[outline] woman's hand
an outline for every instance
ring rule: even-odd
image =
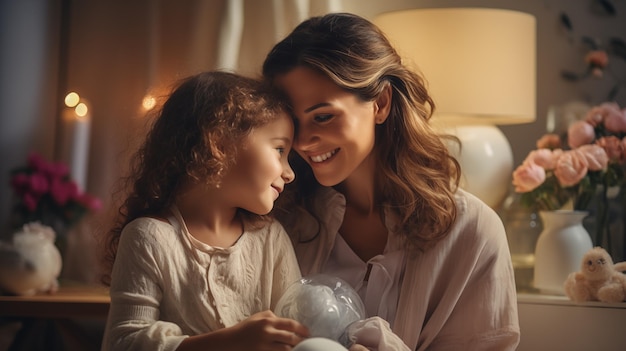
[[[289,351],[296,345],[309,335],[307,328],[295,320],[278,317],[270,311],[264,311],[255,314],[231,328],[234,334],[232,348],[229,350],[270,351]]]

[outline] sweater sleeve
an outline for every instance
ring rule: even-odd
[[[276,232],[275,250],[274,259],[274,272],[272,294],[271,309],[274,310],[277,302],[291,284],[295,283],[301,276],[301,274],[292,244],[287,234],[281,224],[277,221],[275,221],[272,226],[272,232]]]
[[[515,350],[519,342],[520,331],[518,322],[516,293],[512,266],[504,226],[495,212],[469,195],[466,211],[462,213],[458,225],[458,232],[445,255],[445,261],[440,272],[440,287],[447,280],[446,289],[436,290],[441,294],[435,318],[429,322],[438,322],[442,325],[436,334],[430,334],[432,341],[426,349],[431,350]],[[428,337],[428,325],[424,331]]]
[[[435,351],[460,350],[515,350],[519,342],[520,334],[514,278],[504,227],[497,214],[474,196],[459,190],[459,215],[449,235],[429,250],[408,258],[398,309],[393,329],[411,349]]]
[[[161,259],[164,253],[158,238],[155,234],[164,229],[164,224],[160,225],[153,220],[144,219],[130,223],[123,231],[119,244],[116,259],[113,267],[110,293],[111,299],[111,304],[102,347],[102,351],[115,350],[175,350],[186,336],[182,332],[180,327],[173,323],[159,320],[159,309],[162,297],[162,276],[159,269]]]

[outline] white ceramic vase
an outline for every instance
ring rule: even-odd
[[[544,211],[540,212],[543,225],[543,229],[538,238],[535,251],[534,282],[534,287],[539,289],[541,293],[557,295],[564,295],[564,289],[563,284],[570,273],[579,270],[584,254],[591,249],[593,245],[589,234],[582,224],[582,220],[589,214],[585,211],[558,210],[556,211]]]

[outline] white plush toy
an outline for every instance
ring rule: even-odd
[[[565,294],[572,300],[576,302],[593,301],[610,302],[614,303],[626,301],[626,275],[620,272],[626,270],[626,262],[619,262],[614,264],[611,257],[606,250],[600,247],[594,247],[585,254],[582,260],[580,271],[571,273],[564,283]]]
[[[61,271],[62,265],[61,255],[54,244],[56,235],[52,228],[35,222],[24,225],[20,231],[14,233],[11,244],[0,242],[0,290],[4,293],[19,295],[32,295],[39,292],[54,293],[58,288],[58,277]]]
[[[276,315],[297,320],[308,328],[311,337],[324,338],[332,340],[341,344],[346,347],[350,346],[351,342],[347,333],[350,325],[365,318],[365,309],[357,292],[347,283],[342,279],[322,274],[317,274],[302,278],[290,286],[278,302],[275,308]]]

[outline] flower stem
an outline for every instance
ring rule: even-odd
[[[609,207],[608,200],[608,184],[605,180],[601,194],[601,198],[598,207],[598,220],[596,230],[596,235],[597,245],[604,247],[609,254],[611,254],[611,237],[607,227]],[[606,246],[603,246],[604,236],[606,232]]]

